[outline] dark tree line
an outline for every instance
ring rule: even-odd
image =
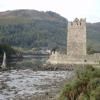
[[[42,20],[32,20],[32,22],[26,23],[22,24],[24,23],[12,24],[13,23],[9,24],[6,24],[0,25],[0,42],[2,43],[9,44],[14,46],[29,47],[27,48],[34,47],[46,47],[48,46],[53,47],[53,45],[56,46],[56,45],[60,45],[61,42],[63,44],[61,45],[66,45],[66,40],[65,42],[66,38],[66,37],[63,36],[66,35],[66,30],[65,32],[66,26],[66,22],[58,22],[54,21]],[[65,39],[63,39],[64,37]]]

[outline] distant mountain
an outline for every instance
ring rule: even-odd
[[[58,14],[54,12],[49,11],[45,12],[42,12],[34,10],[13,10],[15,11],[10,11],[0,12],[0,43],[5,43],[10,44],[14,46],[18,46],[27,48],[38,47],[47,47],[51,48],[56,46],[61,48],[66,47],[66,41],[67,33],[66,35],[67,29],[67,23],[68,23],[67,19],[66,19]],[[100,50],[100,23],[96,23],[90,24],[92,23],[87,23],[87,35],[88,45],[90,45],[97,50]]]
[[[87,39],[88,45],[89,45],[95,49],[95,50],[100,51],[100,22],[96,23],[87,23]]]
[[[65,41],[63,41],[67,39],[65,38],[66,32],[65,33],[66,28],[66,23],[67,23],[66,19],[60,16],[60,15],[50,11],[46,12],[41,12],[33,10],[14,10],[16,11],[11,11],[1,12],[0,15],[0,42],[3,43],[7,43],[15,46],[28,47],[45,47],[49,46],[50,47],[61,44],[64,44]]]
[[[23,19],[30,19],[28,21],[31,20],[44,20],[57,21],[64,21],[65,19],[58,14],[54,12],[49,11],[45,12],[41,11],[40,13],[40,11],[32,10],[13,10],[15,11],[10,11],[0,12],[0,19],[11,19],[9,20],[16,19],[14,20],[18,19],[16,20],[20,19],[18,20]],[[27,20],[25,21],[27,22]]]

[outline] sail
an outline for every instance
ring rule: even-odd
[[[5,69],[6,67],[6,53],[4,52],[2,65],[1,66],[2,69]]]

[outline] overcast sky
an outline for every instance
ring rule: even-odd
[[[79,18],[83,17],[81,18],[86,18],[88,22],[100,22],[100,0],[0,0],[0,11],[12,10],[19,9],[32,9],[42,11],[53,11],[60,14],[61,15],[69,20],[72,20],[77,17]]]

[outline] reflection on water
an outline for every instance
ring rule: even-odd
[[[36,55],[34,56],[26,55],[28,56],[23,56],[25,57],[19,59],[13,58],[15,59],[8,59],[7,64],[8,68],[11,69],[23,69],[32,68],[33,70],[36,69],[44,64],[48,58],[48,56],[40,56]],[[37,66],[37,67],[36,68],[36,66]]]

